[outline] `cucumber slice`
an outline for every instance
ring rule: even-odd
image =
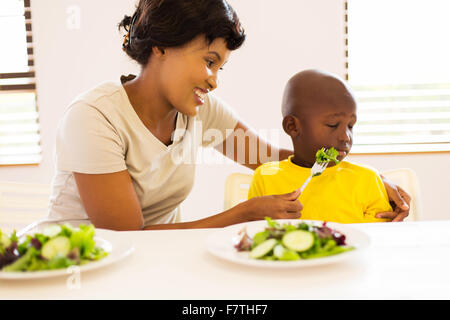
[[[275,246],[273,250],[275,251],[273,252],[275,257],[279,259],[281,258],[286,250],[286,249],[283,245],[279,244]]]
[[[274,256],[280,260],[285,261],[299,260],[300,258],[299,254],[295,251],[288,249],[286,249],[283,245],[279,244],[274,247]]]
[[[309,249],[313,246],[314,242],[314,237],[312,233],[307,231],[301,230],[295,230],[297,231],[292,231],[285,234],[282,239],[282,243],[289,249],[299,252],[301,252],[305,251]]]
[[[69,253],[71,249],[71,245],[70,240],[66,237],[62,236],[58,236],[46,242],[42,248],[41,255],[45,258],[49,260],[50,260],[59,254],[63,256],[65,256]]]
[[[54,237],[60,233],[62,229],[61,226],[57,225],[50,225],[44,229],[42,233],[46,236],[51,238]]]
[[[277,240],[272,238],[264,241],[251,250],[250,254],[250,258],[257,259],[262,257],[268,253],[274,248],[277,243]]]

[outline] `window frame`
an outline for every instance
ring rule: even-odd
[[[39,119],[39,111],[37,98],[36,81],[36,75],[34,65],[34,56],[33,33],[32,21],[31,0],[23,0],[24,10],[24,18],[25,26],[28,63],[27,62],[28,69],[27,71],[23,71],[0,73],[0,80],[13,82],[5,84],[0,83],[0,94],[30,94],[34,95],[34,105],[36,116],[36,129],[30,130],[32,135],[37,135],[37,141],[29,142],[35,144],[37,152],[31,152],[20,159],[20,155],[17,156],[18,160],[9,162],[4,161],[0,161],[0,167],[35,166],[39,165],[42,161],[41,133]],[[6,158],[9,153],[5,153]],[[28,112],[33,113],[30,109]],[[20,135],[19,131],[16,135]],[[2,114],[8,114],[7,112]],[[12,152],[10,155],[14,155]]]
[[[424,146],[428,146],[428,150],[407,150],[403,151],[399,150],[394,151],[388,150],[390,151],[356,151],[352,148],[350,154],[355,155],[389,155],[400,154],[404,155],[413,154],[446,154],[450,153],[450,141],[441,144],[448,144],[448,150],[431,150],[430,146],[436,143],[424,143],[420,145]],[[349,79],[349,49],[348,45],[349,41],[348,36],[348,0],[344,0],[344,59],[345,71],[344,78],[348,83]],[[411,149],[420,144],[418,143],[412,143],[408,145]],[[408,144],[397,144],[401,146],[405,146]],[[379,144],[374,146],[383,146],[383,144]]]

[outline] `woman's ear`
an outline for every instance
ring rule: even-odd
[[[289,115],[285,117],[284,116],[282,124],[284,130],[291,138],[295,138],[300,135],[301,131],[301,128],[299,119],[294,115]]]
[[[152,54],[157,57],[161,57],[165,55],[165,49],[161,47],[154,46],[153,48],[152,46]]]

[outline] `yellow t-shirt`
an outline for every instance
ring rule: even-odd
[[[389,220],[376,218],[375,213],[392,211],[384,185],[380,177],[374,169],[355,164],[342,160],[338,165],[325,169],[321,175],[313,177],[299,198],[303,206],[301,219],[310,220],[320,220],[333,222],[346,223],[381,222]],[[256,169],[249,190],[248,198],[267,195],[283,194],[299,189],[309,176],[311,169],[302,167],[291,162],[292,156],[288,160],[265,163]]]

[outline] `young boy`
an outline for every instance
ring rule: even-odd
[[[266,195],[282,194],[300,188],[310,174],[310,168],[314,165],[316,152],[320,149],[334,147],[339,153],[338,159],[340,163],[336,165],[331,162],[321,175],[313,177],[299,198],[303,206],[301,218],[307,220],[320,220],[344,223],[378,222],[389,220],[375,218],[375,213],[392,211],[384,185],[379,175],[373,169],[342,160],[348,155],[352,146],[353,134],[352,130],[357,120],[356,111],[356,103],[350,88],[339,78],[331,74],[315,70],[306,70],[295,75],[287,82],[282,103],[283,129],[292,139],[295,154],[283,161],[265,163],[256,169],[249,190],[248,198]]]

